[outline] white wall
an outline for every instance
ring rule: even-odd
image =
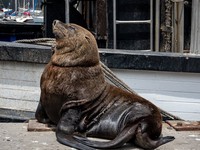
[[[113,69],[113,72],[128,85],[134,90],[142,96],[146,98],[154,103],[161,108],[167,111],[184,119],[189,120],[200,120],[200,74],[194,73],[181,73],[167,72],[145,71],[125,70]],[[0,108],[4,108],[21,110],[26,111],[35,111],[39,100],[40,94],[39,81],[40,83],[40,77],[43,71],[45,64],[26,63],[18,62],[4,61],[0,61]]]
[[[112,69],[112,71],[130,87],[139,94],[144,97],[151,101],[159,107],[168,112],[169,112],[186,120],[200,120],[200,73],[188,73],[164,72],[150,71],[146,71],[126,70]]]
[[[39,85],[40,77],[44,67],[45,66],[41,64],[27,63],[18,62],[4,61],[0,61],[0,108],[11,109],[21,110],[26,111],[35,111],[39,100],[40,90]]]

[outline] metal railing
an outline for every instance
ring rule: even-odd
[[[148,20],[126,20],[128,21],[121,20],[117,20],[116,15],[117,10],[116,9],[116,0],[113,0],[113,49],[116,49],[117,47],[117,24],[150,24],[150,50],[153,50],[153,0],[150,0],[150,19]]]

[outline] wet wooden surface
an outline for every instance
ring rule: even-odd
[[[166,122],[176,130],[179,131],[200,131],[200,121],[181,121],[177,120],[179,121],[171,120],[173,121],[168,121]]]
[[[42,131],[40,132],[49,131],[55,131],[56,127],[55,126],[46,124],[40,123],[36,120],[35,119],[31,119],[31,121],[30,119],[28,123],[27,130],[30,131],[36,132],[39,131],[37,132]]]

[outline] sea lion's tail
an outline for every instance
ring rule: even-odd
[[[101,149],[108,148],[117,148],[123,145],[131,139],[135,133],[137,126],[137,124],[133,125],[135,126],[131,126],[127,127],[123,130],[122,131],[117,137],[116,135],[116,138],[110,141],[106,142],[98,141],[94,141],[90,140],[85,137],[77,136],[73,136],[75,139],[76,140],[81,143],[88,146],[95,148]]]

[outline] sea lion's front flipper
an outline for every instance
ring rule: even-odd
[[[73,135],[76,130],[77,127],[76,127],[78,123],[77,123],[79,120],[79,112],[77,110],[73,109],[69,109],[68,111],[64,112],[63,113],[61,118],[57,126],[56,133],[57,141],[64,145],[68,146],[81,150],[95,150],[95,149],[78,142],[73,138]]]
[[[88,146],[101,149],[106,148],[115,148],[119,147],[123,145],[127,142],[132,138],[133,138],[134,135],[138,124],[136,124],[132,126],[129,126],[123,129],[122,132],[119,133],[119,135],[117,135],[115,139],[112,140],[107,142],[95,141],[90,140],[85,137],[78,136],[76,135],[74,136],[75,140],[77,140],[79,142]]]
[[[41,103],[40,101],[37,107],[36,113],[35,114],[35,118],[41,123],[50,123],[50,120],[47,115],[44,108]]]

